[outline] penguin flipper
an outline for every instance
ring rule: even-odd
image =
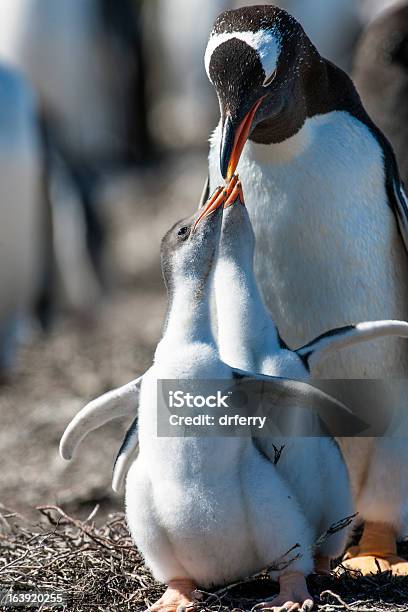
[[[363,322],[353,325],[333,329],[319,336],[309,343],[295,351],[302,360],[306,362],[307,366],[311,369],[316,366],[331,352],[350,346],[384,337],[393,337],[408,338],[408,322],[395,320],[377,320],[379,321]]]
[[[262,401],[273,406],[277,406],[281,410],[287,408],[300,407],[311,410],[314,415],[319,417],[320,430],[313,435],[326,435],[347,437],[356,435],[367,428],[367,424],[354,415],[348,407],[338,399],[303,381],[252,373],[232,368],[232,374],[234,379],[242,381],[251,381],[264,382],[268,384],[255,387],[256,392],[262,397]]]
[[[138,452],[139,445],[138,440],[138,417],[136,417],[127,431],[123,440],[122,444],[116,457],[113,469],[112,488],[114,492],[120,494],[123,490],[126,477],[130,466]]]
[[[135,415],[139,401],[140,389],[143,378],[142,376],[121,387],[113,390],[88,403],[74,418],[67,427],[60,441],[60,454],[64,459],[69,460],[72,458],[76,448],[85,436],[94,430],[102,426],[111,420],[131,415]]]

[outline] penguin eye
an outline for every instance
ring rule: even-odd
[[[266,87],[270,85],[274,80],[276,76],[277,72],[275,69],[274,72],[268,77],[266,77],[263,83],[263,87]]]
[[[182,226],[178,231],[177,235],[181,237],[185,237],[188,233],[189,227],[187,226]]]

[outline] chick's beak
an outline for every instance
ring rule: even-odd
[[[234,174],[226,187],[217,187],[217,188],[209,199],[200,212],[192,228],[191,236],[193,235],[197,227],[201,222],[204,219],[221,208],[221,207],[228,208],[238,201],[245,206],[244,198],[241,181],[239,179],[237,174]]]
[[[220,208],[224,205],[227,198],[227,189],[221,188],[223,187],[218,187],[213,194],[209,199],[206,204],[200,212],[193,226],[192,230],[192,234],[194,233],[197,227],[204,218],[207,217]]]
[[[232,206],[238,202],[244,206],[245,206],[244,196],[241,181],[239,180],[238,175],[234,174],[228,186],[227,193],[227,199],[224,205],[224,209],[228,208]]]
[[[255,115],[264,98],[262,96],[255,104],[251,110],[246,114],[243,120],[236,128],[230,114],[227,114],[224,122],[220,153],[220,167],[223,178],[229,181],[235,172],[244,147],[250,133]]]

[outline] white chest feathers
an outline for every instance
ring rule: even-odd
[[[256,237],[255,272],[266,302],[283,337],[290,346],[299,346],[329,329],[357,321],[390,318],[406,319],[408,315],[408,269],[405,251],[398,233],[396,221],[387,200],[382,149],[366,126],[345,112],[334,112],[309,119],[298,134],[281,144],[275,145],[246,144],[238,169],[243,184],[246,202]],[[220,126],[212,136],[209,164],[211,189],[220,182],[219,161]]]

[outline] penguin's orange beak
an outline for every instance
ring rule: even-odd
[[[192,231],[192,235],[201,221],[215,211],[220,207],[224,205],[227,198],[227,188],[217,187],[213,194],[209,199],[199,215],[193,226]]]
[[[226,208],[232,205],[238,200],[244,205],[244,199],[241,182],[236,174],[234,174],[226,188],[218,187],[209,199],[199,215],[193,226],[192,233],[193,233],[201,221],[222,206]]]
[[[254,118],[257,111],[264,98],[264,96],[258,100],[250,111],[249,111],[236,129],[230,115],[227,115],[224,123],[220,154],[220,167],[222,176],[229,182],[235,172],[239,162],[243,149],[251,131]]]
[[[227,199],[224,205],[224,209],[230,207],[238,201],[245,206],[244,196],[241,182],[239,179],[237,174],[234,174],[232,177],[227,189]]]

